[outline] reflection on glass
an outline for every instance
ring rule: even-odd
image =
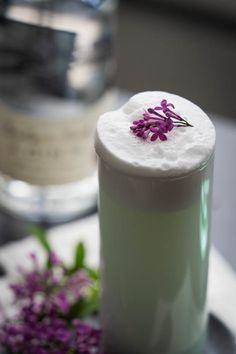
[[[200,239],[201,249],[202,259],[204,260],[206,255],[208,243],[209,220],[209,201],[210,183],[209,179],[204,179],[201,188],[201,194],[200,215]]]

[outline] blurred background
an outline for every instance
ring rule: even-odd
[[[228,116],[233,118],[236,114],[235,96],[236,62],[236,2],[232,0],[145,0],[141,1],[123,0],[120,4],[116,55],[118,64],[117,79],[118,86],[134,91],[147,90],[164,90],[177,93],[194,101],[208,111]]]

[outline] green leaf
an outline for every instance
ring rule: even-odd
[[[77,271],[83,268],[84,266],[85,259],[86,253],[84,244],[82,242],[78,242],[80,243],[76,246],[75,252],[74,265],[73,270],[76,271]]]
[[[68,320],[72,320],[76,318],[80,318],[82,317],[81,314],[85,305],[85,301],[84,299],[80,299],[72,305],[69,312],[67,316],[66,316]]]
[[[87,267],[85,265],[85,268],[88,273],[88,275],[89,275],[91,279],[96,281],[99,280],[100,276],[99,275],[99,271],[93,268]]]
[[[87,318],[94,315],[94,314],[98,312],[98,306],[97,302],[87,302],[87,304],[86,302],[81,310],[80,314],[80,318]]]
[[[49,243],[46,230],[38,226],[34,225],[31,229],[31,231],[33,234],[37,239],[46,252],[49,254],[52,250],[50,243]]]
[[[98,302],[97,298],[95,299],[85,299],[85,298],[79,300],[72,305],[69,312],[67,316],[66,315],[67,320],[71,320],[70,321],[77,318],[82,319],[89,317],[93,315],[98,312]]]

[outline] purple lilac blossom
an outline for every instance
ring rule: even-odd
[[[163,99],[160,104],[160,105],[153,108],[149,108],[143,112],[143,118],[138,120],[133,121],[133,125],[130,128],[134,135],[145,140],[149,137],[151,141],[155,141],[159,138],[162,142],[163,141],[167,140],[167,135],[173,128],[178,127],[189,127],[187,126],[193,127],[187,121],[175,112],[172,110],[176,108],[172,103],[168,103],[167,100]]]
[[[62,261],[61,260],[55,252],[50,252],[49,257],[50,262],[51,260],[52,265],[60,265]]]
[[[12,318],[8,318],[3,314],[4,319],[0,325],[0,343],[8,347],[13,354],[102,354],[100,350],[100,343],[101,331],[81,320],[71,317],[70,312],[71,308],[80,300],[84,300],[86,292],[93,282],[89,277],[86,271],[82,269],[71,275],[68,275],[63,264],[55,253],[51,259],[53,266],[51,269],[40,269],[36,255],[31,255],[34,269],[29,272],[21,270],[22,281],[9,285],[15,296],[15,306],[17,306],[17,312]]]

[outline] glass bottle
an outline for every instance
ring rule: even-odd
[[[111,88],[114,65],[112,47],[116,0],[6,0],[1,4],[0,32],[0,204],[15,214],[31,220],[62,221],[86,212],[95,206],[97,189],[96,176],[96,159],[93,150],[93,138],[96,120],[100,113],[113,107],[114,93]]]

